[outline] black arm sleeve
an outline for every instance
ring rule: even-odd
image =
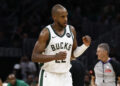
[[[116,77],[120,76],[120,63],[118,61],[112,60],[110,62],[113,67],[114,71],[115,71]]]

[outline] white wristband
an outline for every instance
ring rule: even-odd
[[[84,51],[89,47],[84,44],[82,44],[82,45],[77,47],[73,52],[74,57],[79,57],[82,53],[83,55]]]

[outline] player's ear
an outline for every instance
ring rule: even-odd
[[[55,21],[56,20],[56,16],[54,15],[52,15],[53,20]]]

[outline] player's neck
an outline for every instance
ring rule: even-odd
[[[60,31],[64,30],[64,28],[59,26],[58,24],[54,23],[53,22],[52,26],[56,31]]]

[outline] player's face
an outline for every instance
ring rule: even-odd
[[[106,52],[103,48],[99,48],[98,46],[96,54],[98,56],[98,60],[102,60],[103,61],[107,54],[107,50]]]
[[[66,9],[59,9],[57,14],[56,17],[56,22],[60,27],[65,28],[66,27],[68,18],[67,19],[68,13]]]

